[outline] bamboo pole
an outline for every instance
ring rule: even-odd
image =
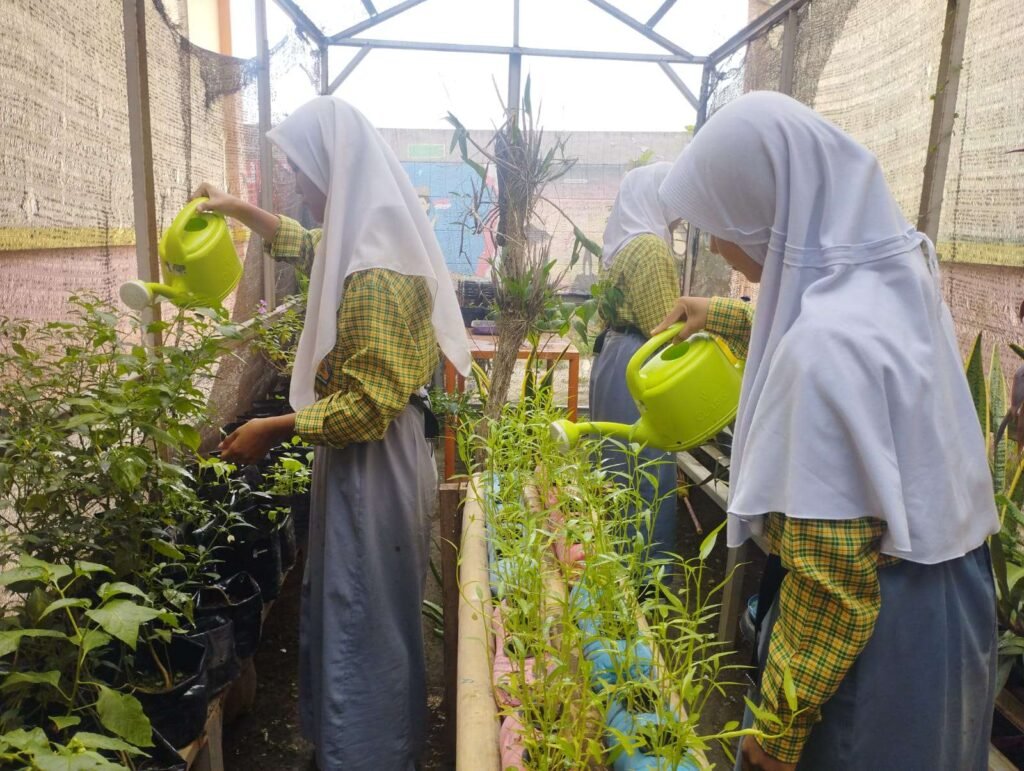
[[[480,503],[480,478],[477,474],[470,482],[463,513],[462,544],[459,569],[459,613],[456,755],[456,768],[465,771],[499,771],[500,765],[497,709],[493,691],[491,664],[493,660],[493,637],[490,625],[492,610],[483,509]]]

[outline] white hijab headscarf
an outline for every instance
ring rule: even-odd
[[[728,533],[730,547],[761,531],[765,512],[783,512],[787,517],[840,520],[874,516],[888,523],[881,552],[919,563],[937,563],[967,554],[998,529],[986,450],[957,349],[952,320],[939,292],[934,247],[905,221],[888,188],[876,158],[845,133],[797,101],[780,94],[761,92],[740,97],[714,115],[677,161],[660,190],[667,212],[740,247],[764,268],[733,441]]]
[[[672,238],[669,226],[670,219],[666,216],[658,195],[659,188],[672,166],[665,161],[632,169],[623,177],[604,232],[602,262],[605,269],[610,268],[618,252],[631,240],[638,235],[651,234],[658,236],[671,248]]]
[[[442,252],[416,192],[393,152],[369,121],[355,108],[336,97],[321,96],[303,105],[267,135],[304,174],[327,196],[323,230],[312,267],[306,315],[293,369],[290,402],[296,410],[315,402],[315,373],[321,361],[334,347],[337,336],[337,317],[347,276],[373,267],[425,278],[433,296],[432,325],[442,352],[464,376],[470,371],[471,359],[460,310]]]

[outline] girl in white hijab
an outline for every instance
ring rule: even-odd
[[[761,534],[776,557],[765,575],[780,578],[759,597],[761,703],[788,723],[783,673],[791,673],[801,710],[786,737],[768,721],[756,721],[764,737],[744,739],[738,769],[985,769],[994,692],[995,635],[994,594],[985,539],[999,528],[985,448],[960,361],[950,315],[941,298],[932,244],[906,222],[890,193],[875,156],[839,129],[791,98],[768,92],[745,95],[716,113],[680,157],[659,191],[667,212],[712,235],[712,247],[750,280],[761,282],[732,449],[728,532],[730,547]],[[685,318],[690,335],[718,313],[714,299],[681,298],[663,325]]]
[[[640,415],[627,389],[625,376],[626,364],[672,306],[679,289],[678,273],[671,249],[671,227],[658,198],[658,188],[671,167],[669,163],[656,163],[631,170],[623,178],[604,233],[602,261],[605,281],[615,291],[605,298],[617,297],[616,307],[601,309],[607,327],[597,340],[589,393],[590,414],[593,420],[634,423]],[[651,513],[651,522],[642,534],[652,559],[661,559],[675,549],[676,523],[676,466],[672,455],[652,448],[642,450],[640,460],[645,463],[644,474],[631,467],[632,460],[609,441],[602,451],[603,466],[608,471],[621,476],[623,484],[638,486]]]
[[[223,440],[223,459],[251,463],[263,458],[270,446],[297,434],[316,447],[300,634],[300,716],[303,733],[316,747],[316,763],[321,770],[413,769],[425,739],[426,691],[421,612],[429,554],[429,518],[436,495],[436,465],[424,431],[423,389],[437,365],[437,346],[466,375],[471,358],[454,291],[439,247],[415,190],[394,154],[369,122],[355,108],[334,97],[320,97],[301,107],[268,134],[295,169],[298,191],[323,229],[305,232],[295,221],[266,212],[204,185],[197,193],[210,197],[203,207],[234,216],[260,233],[275,258],[311,265],[307,311],[291,379],[292,415],[250,421]]]

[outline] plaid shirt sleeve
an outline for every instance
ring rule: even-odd
[[[322,235],[322,229],[305,230],[296,220],[279,214],[280,223],[272,243],[263,245],[273,260],[288,263],[302,269],[308,274],[312,263],[316,247]]]
[[[748,353],[750,334],[753,317],[753,309],[749,303],[736,299],[720,297],[710,298],[705,330],[722,338],[738,359],[745,359]]]
[[[647,335],[662,321],[672,308],[679,295],[679,282],[674,259],[665,242],[653,235],[642,235],[634,238],[619,252],[614,261],[609,276],[610,283],[619,287],[623,294],[623,306],[618,312],[619,321],[635,326]]]
[[[796,763],[814,723],[820,719],[820,707],[832,696],[873,633],[881,602],[878,578],[879,546],[885,527],[883,522],[873,518],[839,521],[788,518],[773,513],[767,516],[765,535],[772,550],[778,553],[788,572],[781,585],[778,596],[779,614],[772,633],[762,679],[762,706],[787,723],[790,716],[783,684],[784,667],[788,667],[796,689],[798,708],[807,710],[796,716],[791,730],[780,738],[759,741],[767,754],[783,762]],[[756,727],[768,733],[777,733],[777,726],[755,722]]]
[[[437,361],[437,347],[430,319],[432,305],[429,290],[421,278],[408,276],[381,269],[371,269],[354,273],[347,279],[342,304],[338,314],[338,343],[321,365],[317,381],[317,392],[328,394],[296,413],[296,431],[307,443],[340,447],[352,443],[382,439],[391,422],[409,403],[411,394],[428,382]]]

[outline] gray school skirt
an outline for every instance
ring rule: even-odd
[[[881,607],[873,634],[835,693],[821,710],[821,720],[813,728],[798,765],[798,771],[986,771],[994,704],[997,642],[994,587],[987,545],[962,557],[932,566],[905,561],[879,569]],[[759,648],[759,661],[765,661],[771,629],[779,613],[775,602],[766,618]],[[743,724],[753,723],[748,709]],[[750,698],[758,704],[760,694],[752,693]]]

